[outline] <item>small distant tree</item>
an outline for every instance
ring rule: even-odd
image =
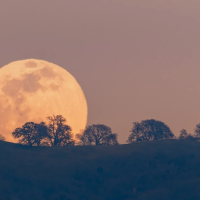
[[[47,136],[47,128],[44,122],[38,123],[31,122],[27,122],[20,128],[16,128],[14,132],[12,132],[13,137],[15,138],[19,138],[19,143],[26,145],[33,146],[44,146],[42,145],[46,142],[44,141]]]
[[[1,141],[5,141],[5,137],[0,134],[0,139]]]
[[[105,125],[101,124],[92,124],[94,125],[87,126],[85,130],[82,134],[77,134],[76,136],[79,141],[79,144],[82,145],[117,145],[118,143],[117,138],[117,134],[112,132],[111,128]]]
[[[195,130],[195,137],[197,141],[200,141],[200,123],[196,125]]]
[[[74,137],[72,133],[72,130],[70,126],[66,124],[66,119],[61,115],[55,115],[47,117],[48,122],[47,129],[48,127],[48,131],[47,140],[51,147],[52,146],[58,146],[71,145],[75,145],[75,142]]]
[[[127,141],[129,143],[136,142],[151,141],[155,140],[173,138],[174,136],[169,127],[165,124],[163,122],[152,119],[149,120],[144,120],[139,123],[140,122],[133,122],[133,127]]]
[[[183,128],[180,132],[179,140],[180,139],[186,139],[188,136],[188,134],[186,130],[184,129]]]
[[[184,129],[183,128],[180,132],[180,133],[179,139],[182,140],[191,140],[196,141],[197,139],[195,136],[189,133],[186,133],[188,132]]]

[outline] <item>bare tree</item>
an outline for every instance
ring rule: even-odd
[[[56,116],[55,115],[47,117],[48,121],[48,133],[47,140],[48,140],[50,145],[53,146],[58,146],[71,145],[75,145],[75,141],[73,136],[71,127],[70,126],[66,124],[66,120],[62,115],[58,115]]]
[[[89,126],[88,126],[82,134],[77,134],[77,138],[80,142],[78,143],[81,145],[117,145],[118,143],[117,138],[117,134],[112,132],[111,128],[102,124],[94,124]]]
[[[12,134],[14,138],[19,138],[19,143],[31,146],[39,146],[43,145],[43,141],[47,136],[47,128],[44,122],[39,123],[39,124],[32,122],[26,122],[20,129],[20,127],[15,129],[15,130]]]
[[[173,138],[174,136],[169,127],[165,124],[163,122],[152,119],[148,120],[144,120],[140,122],[142,123],[136,122],[134,122],[133,125],[131,132],[127,141],[128,143],[137,142],[150,141],[162,139]]]

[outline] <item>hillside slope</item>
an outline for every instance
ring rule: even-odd
[[[162,141],[146,142],[138,144],[113,146],[59,147],[29,147],[0,141],[0,199],[3,200],[131,200],[135,199],[140,200],[173,200],[177,199],[186,200],[200,200],[200,143],[191,141],[167,140]]]

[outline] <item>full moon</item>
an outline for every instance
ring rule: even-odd
[[[0,69],[0,134],[4,136],[8,142],[17,142],[12,136],[12,132],[18,127],[20,127],[27,122],[33,122],[38,123],[42,121],[46,121],[47,116],[57,115],[61,115],[66,118],[68,126],[70,125],[74,134],[78,133],[85,128],[87,121],[87,103],[83,92],[80,86],[72,75],[64,69],[52,63],[46,61],[33,59],[29,59],[25,60],[21,60],[13,62],[5,66]]]

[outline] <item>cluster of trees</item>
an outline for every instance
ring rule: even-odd
[[[16,128],[12,134],[14,138],[18,138],[19,139],[19,143],[31,146],[55,146],[74,145],[75,141],[73,140],[73,136],[72,132],[71,127],[66,124],[66,119],[61,115],[53,116],[55,115],[47,117],[48,122],[47,123],[43,122],[39,123],[29,122],[25,123],[22,127]]]
[[[195,128],[194,134],[189,133],[184,129],[181,130],[180,133],[179,139],[190,140],[196,141],[200,141],[200,124],[197,124]]]
[[[86,129],[79,134],[74,135],[70,126],[66,124],[66,119],[62,115],[52,116],[47,117],[47,123],[43,122],[39,123],[29,122],[25,123],[22,127],[16,128],[12,134],[14,138],[19,138],[19,143],[31,146],[53,146],[78,145],[115,145],[119,144],[117,138],[117,134],[112,132],[111,128],[105,125],[101,124],[94,124],[86,127]],[[163,122],[152,119],[148,120],[144,120],[140,122],[134,122],[133,127],[129,136],[127,142],[128,143],[140,142],[174,138],[175,139],[174,135],[168,126]],[[181,130],[180,135],[178,139],[191,140],[200,141],[200,124],[197,124],[195,130],[195,134],[190,134],[184,129]],[[5,140],[5,138],[0,135],[0,140]]]
[[[150,141],[164,139],[172,139],[187,140],[200,141],[200,123],[196,125],[195,129],[194,134],[188,133],[187,132],[184,128],[180,131],[180,135],[177,139],[174,135],[168,126],[165,124],[163,122],[152,119],[148,120],[144,120],[140,122],[142,123],[136,122],[134,122],[133,125],[131,132],[127,141],[129,143],[137,142]]]
[[[76,145],[74,144],[83,145],[114,145],[118,144],[117,137],[117,133],[112,133],[111,128],[102,124],[96,124],[89,126],[80,134],[74,135],[70,126],[66,124],[66,119],[61,115],[56,116],[55,115],[47,117],[47,123],[43,122],[39,123],[29,122],[25,123],[22,127],[16,128],[12,134],[14,138],[19,138],[19,143],[31,146],[55,146]]]

